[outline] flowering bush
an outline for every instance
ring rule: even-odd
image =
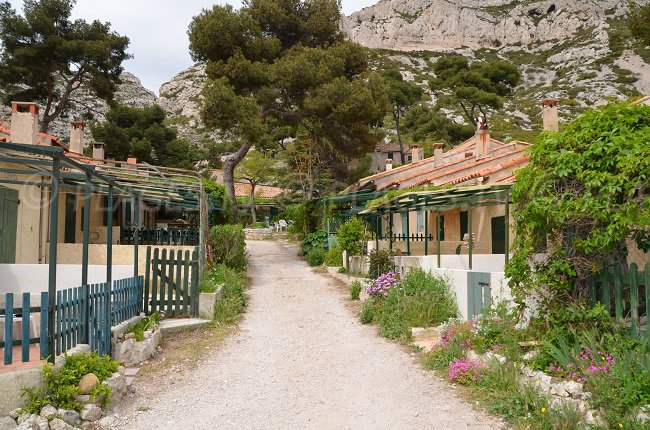
[[[474,334],[476,322],[472,320],[466,322],[459,320],[453,320],[453,322],[443,328],[441,336],[442,345],[445,347],[449,347],[453,343],[458,345],[465,349],[470,349],[471,345],[471,339]]]
[[[458,358],[450,366],[448,374],[448,379],[451,381],[466,385],[480,381],[483,377],[483,369],[486,367],[477,360],[465,358]]]
[[[612,366],[616,364],[615,358],[610,354],[600,351],[596,352],[589,348],[584,348],[580,353],[579,358],[575,358],[575,363],[569,363],[563,366],[555,362],[549,366],[548,371],[550,375],[562,378],[566,378],[575,380],[579,382],[586,382],[590,376],[595,376],[609,373]]]
[[[392,272],[388,272],[381,275],[376,279],[371,282],[366,289],[368,295],[374,298],[379,297],[386,297],[391,289],[396,287],[400,285],[400,280],[398,275]]]

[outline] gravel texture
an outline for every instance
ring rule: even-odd
[[[248,245],[251,256],[250,274],[253,279],[248,308],[238,332],[219,346],[206,351],[205,360],[193,370],[180,374],[173,381],[140,379],[136,382],[138,394],[133,401],[116,407],[117,421],[110,427],[122,429],[449,429],[497,429],[503,427],[501,422],[475,410],[455,395],[453,387],[422,369],[402,347],[379,337],[373,327],[361,325],[356,317],[345,307],[346,292],[327,276],[314,272],[296,256],[297,247],[270,241],[249,241]]]

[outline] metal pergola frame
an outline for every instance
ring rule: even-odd
[[[87,285],[88,277],[89,229],[91,196],[93,192],[108,195],[107,208],[113,208],[115,195],[130,196],[133,202],[135,227],[139,228],[139,211],[141,202],[164,204],[182,210],[198,210],[200,214],[199,255],[199,273],[205,268],[205,246],[207,238],[207,212],[209,203],[204,192],[201,177],[197,174],[179,169],[160,168],[148,165],[136,165],[116,166],[120,163],[96,165],[80,162],[66,155],[63,147],[50,147],[2,142],[0,146],[0,162],[26,166],[26,168],[14,168],[0,167],[0,172],[10,175],[0,179],[0,184],[24,185],[50,189],[49,212],[48,290],[49,294],[47,338],[49,351],[53,351],[55,332],[55,310],[57,267],[58,236],[59,195],[61,188],[84,192],[82,263],[82,285]],[[107,222],[106,280],[108,284],[112,284],[112,222]],[[134,236],[134,276],[138,277],[138,232]],[[18,179],[18,176],[28,176],[28,180]],[[47,359],[54,362],[53,356]]]
[[[468,214],[468,226],[469,270],[473,269],[473,247],[472,208],[505,204],[505,263],[509,262],[510,222],[510,205],[512,184],[496,185],[457,187],[432,191],[408,192],[368,208],[360,213],[361,215],[374,216],[376,225],[376,240],[378,249],[380,221],[383,216],[388,214],[390,227],[389,248],[392,252],[393,242],[392,232],[394,223],[393,218],[395,213],[408,214],[412,211],[425,211],[425,255],[429,255],[429,214],[432,210],[437,213],[436,222],[436,229],[438,268],[441,264],[441,229],[440,220],[441,212],[457,209],[466,209]],[[409,223],[407,223],[407,253],[410,253],[410,242]]]

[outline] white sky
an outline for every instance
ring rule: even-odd
[[[110,21],[113,30],[130,38],[129,52],[135,57],[124,64],[125,70],[132,72],[141,79],[144,86],[157,93],[161,84],[169,80],[176,74],[190,66],[192,62],[188,50],[187,28],[192,18],[200,13],[202,9],[209,8],[216,3],[223,4],[229,3],[237,7],[241,6],[241,1],[201,0],[78,0],[73,13],[73,17],[89,20],[97,19],[103,22]],[[379,0],[342,0],[342,11],[348,15],[367,6],[374,4]],[[16,10],[22,11],[22,0],[8,0]]]

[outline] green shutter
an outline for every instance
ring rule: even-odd
[[[0,263],[7,264],[15,264],[16,256],[17,218],[18,200],[18,191],[12,189],[0,188]]]

